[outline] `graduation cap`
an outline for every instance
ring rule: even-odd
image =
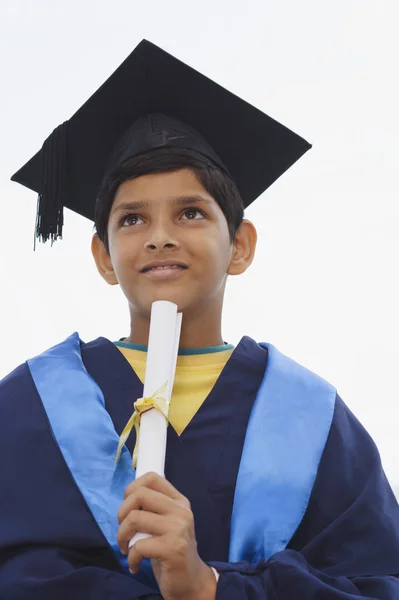
[[[215,165],[229,173],[236,184],[246,208],[311,147],[309,143],[259,110],[153,44],[144,39],[122,64],[70,119],[55,129],[40,149],[11,179],[38,193],[38,211],[35,235],[43,241],[57,239],[62,233],[64,206],[94,221],[96,198],[110,159],[122,137],[125,141],[116,159],[120,164],[130,158],[155,148],[180,147],[195,150],[206,156]]]

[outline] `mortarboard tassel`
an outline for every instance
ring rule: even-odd
[[[38,200],[35,233],[35,239],[45,242],[49,239],[53,242],[62,237],[63,217],[63,212],[65,192],[67,169],[67,122],[65,122],[57,127],[44,143],[41,152],[41,190],[38,196]]]

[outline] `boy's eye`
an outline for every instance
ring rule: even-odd
[[[123,227],[127,227],[137,225],[142,219],[139,215],[135,214],[127,214],[122,217],[120,221],[120,225]]]
[[[204,212],[197,208],[192,207],[190,208],[185,209],[182,216],[187,219],[190,220],[196,220],[204,218]]]

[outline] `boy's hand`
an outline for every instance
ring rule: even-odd
[[[149,473],[139,478],[126,488],[124,501],[118,513],[119,529],[117,538],[121,551],[128,556],[129,567],[133,573],[138,572],[141,560],[145,558],[151,559],[153,569],[163,600],[214,600],[216,596],[216,579],[211,568],[202,561],[197,552],[197,545],[195,537],[194,520],[189,501],[182,495],[164,478],[154,473]],[[151,534],[151,538],[140,540],[128,552],[128,542],[136,532]]]

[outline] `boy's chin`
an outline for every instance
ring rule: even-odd
[[[180,293],[176,293],[164,291],[163,293],[159,293],[152,295],[144,301],[146,302],[140,302],[140,309],[135,302],[133,304],[139,312],[144,313],[149,316],[151,312],[151,308],[153,303],[157,301],[167,301],[175,303],[178,307],[178,312],[183,312],[188,310],[194,304],[193,299],[189,300],[184,294]]]

